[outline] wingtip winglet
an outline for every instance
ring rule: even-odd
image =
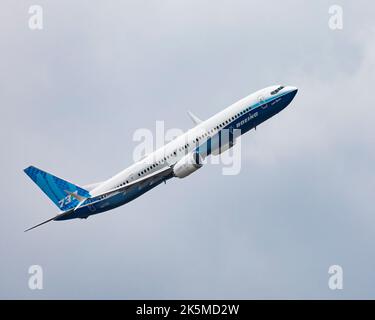
[[[195,124],[197,125],[203,121],[196,116],[190,111],[187,111],[187,113],[191,119],[194,123]]]

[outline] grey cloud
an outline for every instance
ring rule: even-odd
[[[0,71],[2,173],[1,232],[0,298],[368,298],[374,298],[374,219],[372,202],[374,186],[374,103],[372,95],[374,79],[374,5],[367,1],[340,1],[344,9],[344,30],[332,32],[327,26],[329,1],[308,2],[274,1],[133,1],[68,1],[60,2],[40,1],[45,13],[45,30],[31,32],[27,27],[29,1],[6,1],[6,14],[0,21],[2,31]],[[154,128],[156,120],[166,120],[166,126],[186,129],[191,125],[185,111],[189,108],[202,118],[206,118],[253,91],[274,83],[284,83],[299,86],[299,93],[290,107],[242,139],[242,170],[239,176],[222,176],[220,166],[208,166],[185,180],[171,181],[127,205],[110,212],[82,221],[56,222],[24,235],[23,229],[56,214],[56,209],[21,171],[27,165],[34,164],[77,183],[83,184],[103,180],[132,163],[133,133],[138,127]],[[44,267],[45,289],[37,292],[27,289],[28,266],[38,263]],[[344,269],[344,290],[340,292],[328,290],[328,266],[339,263]]]

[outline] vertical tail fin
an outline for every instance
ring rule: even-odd
[[[82,198],[89,198],[91,197],[90,193],[86,190],[78,186],[71,183],[39,169],[33,166],[30,166],[23,170],[55,204],[60,210],[64,211],[72,209],[76,207],[82,200]]]

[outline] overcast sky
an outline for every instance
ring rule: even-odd
[[[0,267],[0,298],[114,298],[375,298],[375,214],[374,210],[375,116],[374,90],[375,76],[375,4],[371,1],[173,1],[6,1],[0,9],[0,64],[1,138]],[[125,206],[87,219],[52,223],[27,233],[22,230],[57,214],[57,209],[21,170],[31,164],[78,184],[101,181],[130,165],[134,148],[133,133],[138,128],[155,129],[155,120],[163,120],[167,129],[192,127],[185,110],[191,110],[202,118],[207,118],[239,99],[261,88],[280,83],[299,87],[298,95],[287,109],[242,138],[242,169],[240,175],[224,176],[220,165],[208,165],[188,178],[171,180]],[[344,290],[331,291],[328,286],[328,267],[337,264],[344,270]],[[40,4],[44,11],[44,30],[33,31],[28,28],[29,6]],[[342,5],[345,23],[342,30],[330,30],[328,8],[333,4]],[[29,265],[41,265],[44,272],[44,290],[29,290]]]

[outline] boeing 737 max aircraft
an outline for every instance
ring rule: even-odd
[[[184,178],[202,167],[202,162],[207,156],[220,154],[234,145],[236,140],[236,133],[244,134],[287,107],[297,93],[297,88],[289,86],[272,86],[256,92],[244,98],[204,121],[189,113],[196,126],[104,182],[96,183],[80,187],[39,169],[33,166],[28,167],[24,171],[42,190],[55,204],[62,211],[57,215],[25,231],[27,231],[53,220],[57,221],[78,218],[83,218],[113,209],[131,201],[165,181],[173,177]]]

